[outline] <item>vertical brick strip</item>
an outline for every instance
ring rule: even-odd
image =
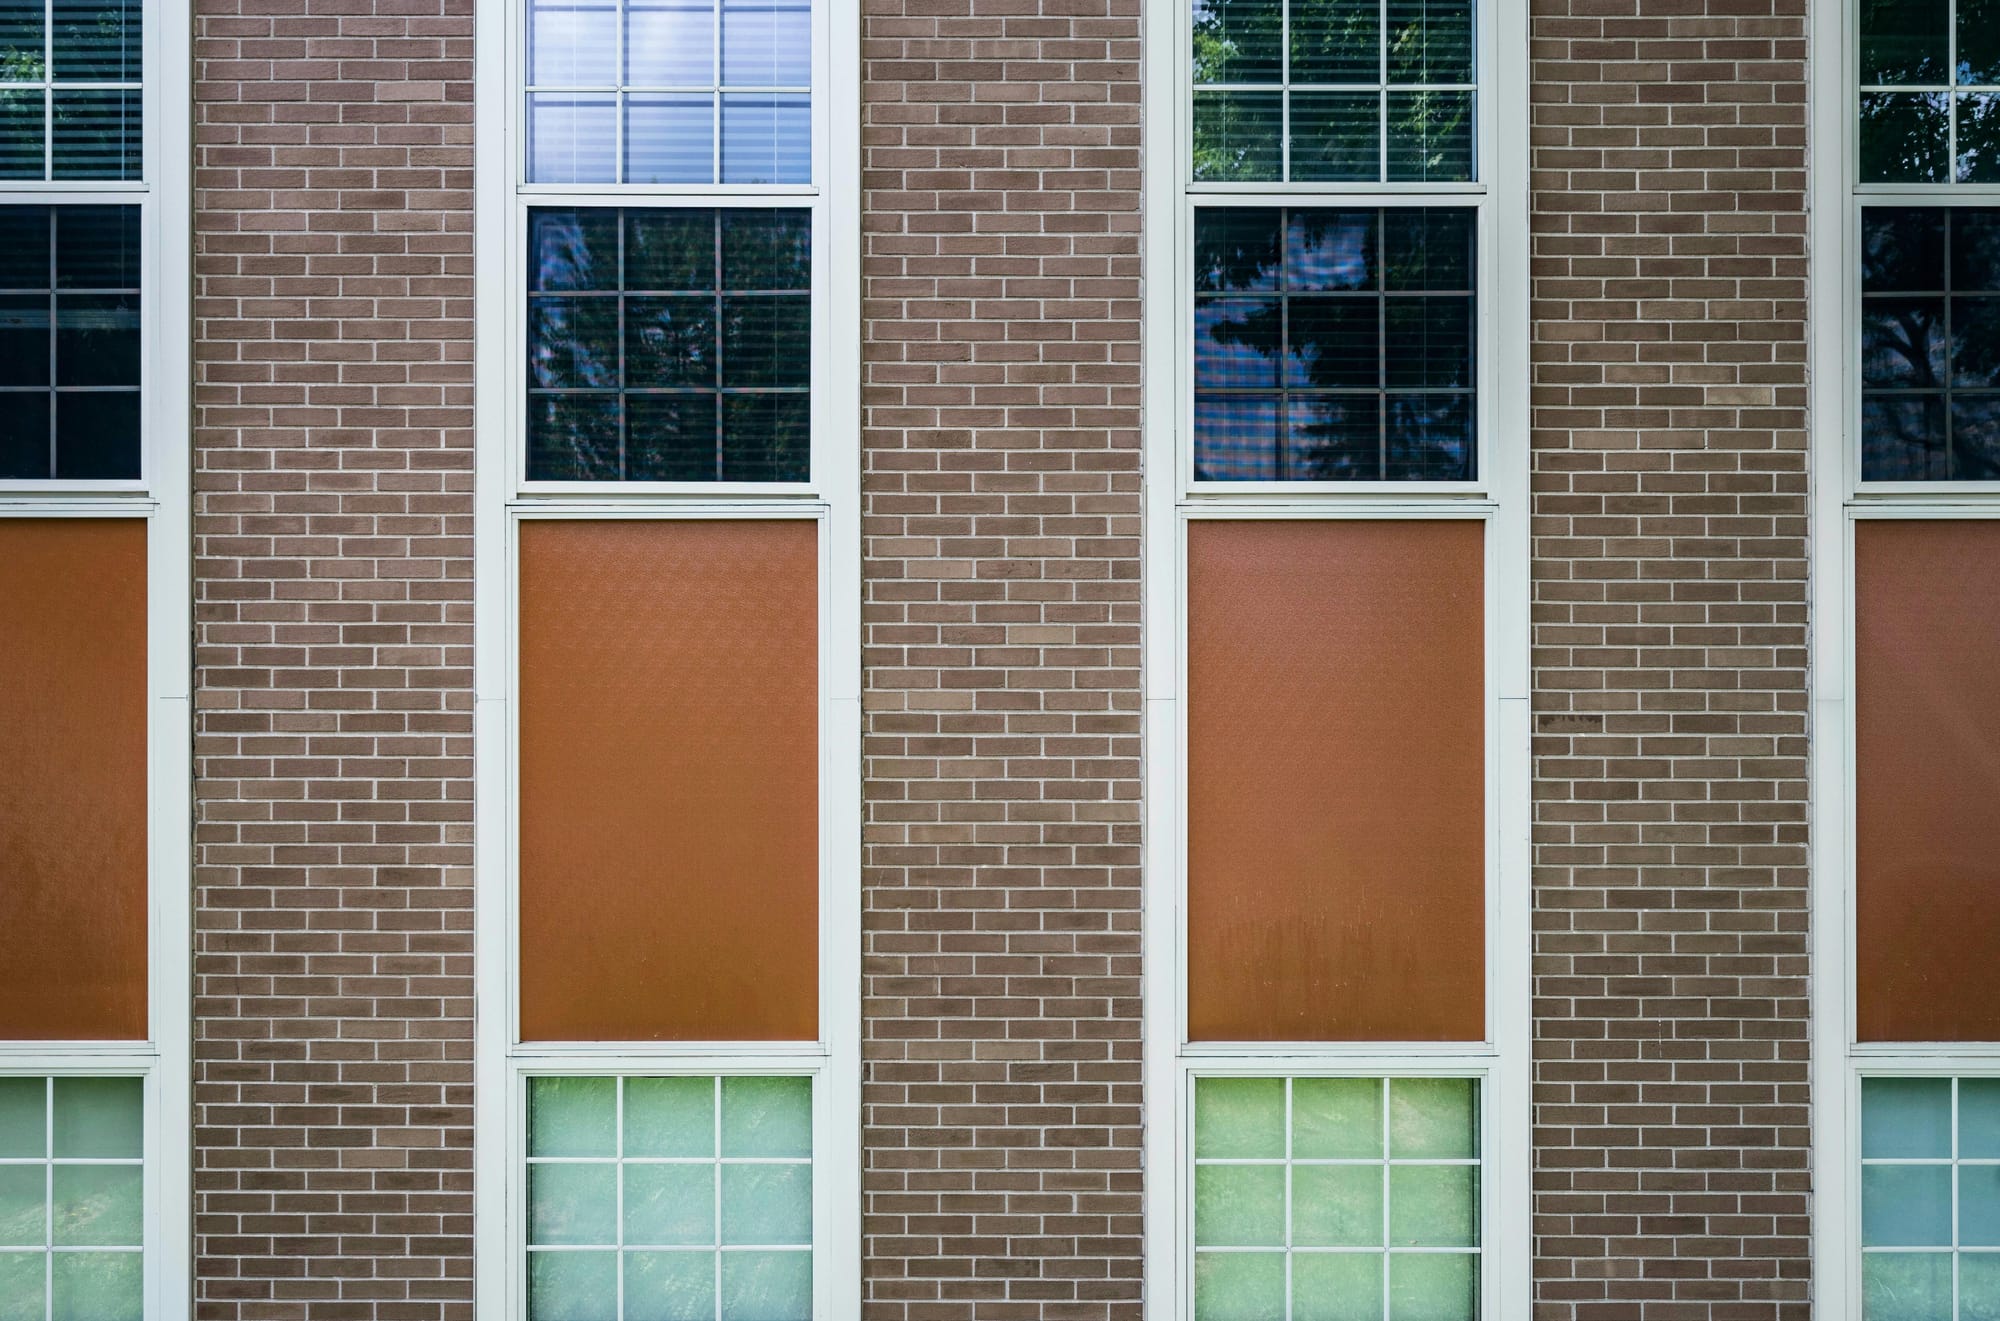
[[[1140,1290],[1140,893],[1139,0],[864,0],[864,216],[865,1298],[869,1318],[1138,1318]]]
[[[418,1321],[471,1314],[471,930],[471,81],[473,0],[197,0],[195,95],[197,897],[195,1062],[197,1310],[202,1318]]]
[[[1534,0],[1534,450],[1536,714],[1537,1314],[1543,1318],[1804,1318],[1808,1307],[1806,864],[1805,6],[1802,0],[1702,0],[1669,6],[1625,0]]]

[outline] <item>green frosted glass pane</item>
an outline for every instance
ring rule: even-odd
[[[1951,1170],[1949,1166],[1888,1166],[1864,1166],[1862,1173],[1863,1244],[1869,1246],[1948,1246],[1951,1241]]]
[[[715,1314],[715,1254],[711,1252],[633,1252],[625,1255],[624,1321],[713,1321]]]
[[[139,1252],[96,1253],[58,1253],[53,1257],[50,1292],[52,1321],[140,1321],[143,1314],[143,1254]]]
[[[1472,1246],[1478,1242],[1478,1168],[1471,1166],[1400,1166],[1390,1168],[1390,1242],[1392,1246]]]
[[[737,1077],[722,1080],[722,1155],[740,1157],[810,1157],[812,1148],[811,1081],[807,1078],[763,1077]]]
[[[1944,1078],[1869,1078],[1862,1079],[1862,1157],[1867,1158],[1948,1158],[1951,1153],[1951,1080]]]
[[[753,1164],[722,1166],[722,1242],[726,1244],[765,1245],[810,1245],[812,1221],[811,1165],[804,1164]]]
[[[1198,1165],[1195,1175],[1195,1243],[1216,1246],[1277,1246],[1283,1244],[1285,1205],[1284,1167],[1275,1165],[1234,1166],[1230,1165]]]
[[[1959,1081],[1958,1115],[1959,1129],[1958,1155],[1963,1158],[1979,1159],[2000,1157],[2000,1078],[1966,1078]],[[1866,1118],[1864,1109],[1864,1142],[1866,1131]]]
[[[0,1077],[0,1158],[37,1158],[47,1155],[46,1079],[37,1077]]]
[[[1295,1255],[1292,1259],[1292,1302],[1291,1321],[1382,1321],[1384,1256],[1371,1253],[1316,1253]]]
[[[1950,1316],[1952,1288],[1952,1258],[1950,1253],[1905,1254],[1865,1253],[1862,1259],[1864,1321],[1936,1321]]]
[[[616,1252],[530,1252],[528,1256],[528,1321],[618,1321],[617,1308],[618,1263]]]
[[[1984,1253],[1968,1253],[1959,1258],[1959,1294],[1960,1308],[1959,1321],[2000,1321],[2000,1254]]]
[[[1382,1154],[1383,1118],[1383,1081],[1376,1078],[1300,1078],[1293,1082],[1292,1118],[1293,1128],[1293,1157],[1302,1159],[1331,1158],[1379,1158]]]
[[[1194,1321],[1273,1321],[1284,1316],[1285,1278],[1285,1255],[1281,1253],[1228,1253],[1196,1252],[1194,1275]]]
[[[45,1260],[42,1254],[0,1254],[0,1321],[45,1321],[44,1285],[45,1281]]]
[[[1374,1165],[1305,1166],[1294,1167],[1292,1204],[1293,1244],[1303,1246],[1382,1246],[1384,1226],[1382,1166]]]
[[[1479,1155],[1477,1091],[1476,1080],[1445,1078],[1400,1078],[1389,1081],[1389,1109],[1390,1157],[1398,1159],[1442,1159],[1471,1158]]]
[[[715,1166],[707,1164],[673,1165],[628,1164],[624,1170],[624,1242],[633,1245],[680,1245],[715,1243]]]
[[[1425,1253],[1421,1254],[1392,1254],[1390,1266],[1390,1321],[1471,1321],[1478,1316],[1478,1259],[1471,1254]]]
[[[137,1158],[143,1154],[143,1086],[140,1078],[57,1078],[54,1082],[54,1155],[58,1158]]]
[[[1197,181],[1236,180],[1277,181],[1281,172],[1282,92],[1197,91],[1193,98],[1192,151],[1192,175]]]
[[[615,1165],[608,1163],[580,1164],[534,1164],[529,1167],[529,1244],[611,1245],[616,1243],[617,1188]]]
[[[1967,1246],[2000,1247],[2000,1165],[1962,1165],[1959,1170],[1958,1243]]]
[[[810,1321],[812,1314],[812,1259],[809,1251],[787,1252],[735,1252],[723,1254],[721,1272],[721,1321]]]
[[[528,1153],[532,1156],[589,1156],[610,1157],[616,1155],[616,1078],[605,1077],[541,1077],[529,1079]]]
[[[627,1078],[624,1102],[624,1152],[625,1156],[708,1157],[715,1154],[714,1108],[715,1081],[710,1077]]]
[[[1195,1108],[1195,1155],[1199,1158],[1279,1158],[1285,1155],[1285,1080],[1273,1078],[1203,1078],[1196,1081]]]
[[[57,1166],[53,1170],[53,1242],[59,1246],[140,1246],[143,1241],[143,1168],[136,1165]]]
[[[0,1246],[41,1246],[47,1243],[45,1202],[47,1167],[39,1165],[0,1166]]]

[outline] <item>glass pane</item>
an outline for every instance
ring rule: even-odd
[[[1862,438],[1864,479],[1874,481],[1946,479],[1949,475],[1945,427],[1945,400],[1940,396],[1863,396]]]
[[[528,401],[528,468],[531,481],[617,480],[620,476],[619,414],[616,396],[552,395],[531,395]]]
[[[1277,291],[1281,257],[1279,242],[1283,212],[1275,208],[1207,208],[1195,212],[1194,286],[1197,293]]]
[[[53,78],[58,81],[99,82],[139,82],[142,76],[143,6],[140,0],[52,0],[53,23]]]
[[[54,1154],[58,1158],[139,1158],[143,1153],[143,1080],[136,1078],[104,1078],[60,1077],[54,1080]]]
[[[1358,291],[1377,288],[1380,275],[1377,248],[1378,214],[1374,209],[1343,210],[1315,208],[1293,210],[1287,222],[1285,256],[1287,288],[1293,292]]]
[[[1951,334],[1951,382],[1954,387],[2000,387],[2000,296],[1976,297],[1955,297],[1950,300]]]
[[[1952,1255],[1947,1253],[1917,1254],[1864,1253],[1862,1260],[1864,1321],[1933,1321],[1950,1316],[1952,1292]]]
[[[1372,388],[1381,385],[1381,301],[1373,296],[1330,295],[1297,297],[1290,300],[1285,382],[1289,388]]]
[[[810,82],[811,30],[809,5],[783,0],[723,0],[722,27],[722,78],[727,87],[807,87]]]
[[[50,287],[53,208],[28,205],[0,206],[0,289],[47,291]],[[101,208],[84,208],[95,213]]]
[[[1291,178],[1298,181],[1329,182],[1373,181],[1382,177],[1380,99],[1376,92],[1297,92],[1291,93],[1292,134],[1291,145]]]
[[[1949,0],[1858,0],[1859,54],[1859,81],[1862,86],[1905,83],[1940,83],[1949,82]]]
[[[47,478],[52,472],[49,396],[45,393],[30,395],[11,393],[0,397],[0,437],[0,476],[27,478]]]
[[[1197,394],[1194,407],[1194,461],[1197,480],[1238,481],[1276,479],[1280,424],[1280,410],[1276,396],[1253,397]]]
[[[16,1254],[0,1253],[0,1321],[45,1321],[46,1314],[44,1293],[46,1260],[42,1254]]]
[[[115,1253],[54,1253],[51,1271],[51,1321],[139,1321],[143,1314],[144,1275],[142,1254],[138,1252]]]
[[[535,1244],[609,1245],[617,1243],[617,1166],[610,1162],[571,1163],[530,1163],[528,1174],[528,1243]]]
[[[2000,1158],[2000,1077],[1961,1078],[1958,1083],[1958,1156],[1968,1159]]]
[[[1470,1254],[1427,1253],[1423,1254],[1392,1254],[1390,1261],[1390,1321],[1471,1321],[1478,1316],[1478,1260]]]
[[[624,1154],[628,1157],[707,1157],[715,1154],[714,1079],[706,1077],[627,1078],[624,1083]]]
[[[1473,8],[1470,0],[1387,0],[1388,29],[1388,77],[1392,83],[1460,84],[1473,82]]]
[[[135,180],[142,177],[142,94],[138,89],[110,90],[55,91],[52,102],[53,122],[52,165],[55,179],[92,179]]]
[[[696,184],[713,182],[716,174],[715,143],[715,105],[712,93],[687,94],[632,94],[627,102],[626,181],[647,184]]]
[[[641,1252],[628,1253],[625,1257],[623,1321],[713,1321],[716,1309],[716,1254],[709,1252]]]
[[[528,129],[527,172],[530,183],[583,183],[616,181],[616,97],[609,95],[576,95],[564,93],[538,93],[528,96]]]
[[[808,387],[811,367],[810,300],[804,296],[774,296],[724,297],[722,383],[725,388],[768,387]]]
[[[1376,394],[1310,396],[1294,395],[1287,399],[1286,476],[1299,480],[1378,480],[1383,476],[1380,400]]]
[[[1282,1253],[1230,1253],[1196,1252],[1194,1267],[1194,1321],[1269,1321],[1284,1315],[1286,1284],[1286,1256]]]
[[[1387,177],[1393,181],[1450,182],[1473,179],[1473,94],[1468,91],[1391,91],[1388,95],[1388,129]]]
[[[724,288],[734,291],[810,290],[811,281],[810,213],[802,210],[742,210],[722,213],[721,244]]]
[[[1371,1078],[1300,1078],[1293,1082],[1292,1118],[1293,1128],[1292,1154],[1296,1158],[1380,1158],[1382,1154],[1383,1119],[1383,1081]]]
[[[1390,1157],[1396,1159],[1437,1159],[1470,1158],[1479,1156],[1477,1081],[1463,1078],[1397,1078],[1389,1082],[1389,1109]]]
[[[1473,384],[1474,325],[1471,298],[1463,296],[1405,297],[1387,299],[1385,314],[1385,384],[1391,388],[1470,388]]]
[[[1947,177],[1946,159],[1948,144],[1946,93],[1872,93],[1860,95],[1859,174],[1860,182],[1944,182]]]
[[[619,353],[618,330],[619,301],[601,297],[570,298],[530,296],[527,314],[528,380],[536,388],[615,388],[618,383]]]
[[[1951,285],[1956,292],[2000,292],[2000,207],[1956,207],[1948,209],[1934,208],[1918,213],[1933,216],[1949,213],[1951,229]]]
[[[1200,1158],[1273,1158],[1285,1155],[1285,1080],[1278,1078],[1216,1078],[1198,1078],[1195,1083],[1195,1157]]]
[[[137,478],[141,469],[140,395],[136,391],[67,393],[56,396],[57,476],[64,478],[100,480]]]
[[[1868,207],[1862,213],[1862,292],[1941,292],[1945,286],[1945,208],[1892,208]]]
[[[628,47],[627,58],[629,84],[645,87],[713,87],[716,78],[715,19],[713,4],[694,0],[627,0]]]
[[[1958,1173],[1958,1241],[1961,1245],[2000,1247],[2000,1166],[1967,1164],[1960,1167]]]
[[[583,208],[579,209],[535,209],[529,213],[528,280],[530,291],[615,290],[619,283],[618,213],[609,209]]]
[[[34,1165],[0,1165],[0,1246],[42,1246],[48,1242],[46,1166]],[[4,1254],[0,1254],[0,1261],[8,1260]]]
[[[723,481],[806,482],[810,475],[809,431],[810,423],[810,399],[805,393],[736,395],[725,398],[723,414]]]
[[[1278,299],[1201,299],[1195,306],[1195,384],[1198,389],[1275,388],[1279,382],[1278,369],[1282,346],[1283,318],[1282,305]]]
[[[624,1243],[634,1245],[710,1245],[716,1242],[715,1195],[715,1167],[709,1163],[667,1164],[628,1164],[624,1171]]]
[[[1301,1165],[1293,1168],[1292,1221],[1292,1244],[1302,1246],[1382,1246],[1384,1239],[1384,1196],[1382,1166],[1361,1163],[1357,1165]]]
[[[50,308],[48,295],[37,295],[0,297],[0,386],[46,386],[50,384]]]
[[[1384,398],[1385,480],[1463,481],[1472,479],[1476,454],[1473,400],[1470,394],[1391,394]]]
[[[1952,1222],[1951,1169],[1948,1165],[1868,1165],[1862,1171],[1863,1244],[1867,1246],[1949,1246]]]
[[[45,75],[45,0],[0,0],[0,80],[42,81]]]
[[[1291,66],[1290,79],[1293,84],[1379,84],[1381,80],[1380,0],[1293,0],[1290,10]]]
[[[1196,91],[1193,101],[1192,146],[1192,176],[1196,181],[1275,180],[1281,177],[1282,96],[1281,92]]]
[[[1959,1260],[1959,1321],[2000,1321],[2000,1254],[1976,1253],[1963,1255]]]
[[[812,1258],[810,1252],[735,1252],[723,1254],[721,1269],[721,1321],[810,1321],[812,1314]]]
[[[1391,1167],[1389,1179],[1389,1231],[1391,1246],[1472,1246],[1478,1243],[1478,1169],[1468,1165],[1413,1165]]]
[[[1935,388],[1944,386],[1946,371],[1943,298],[1897,297],[1866,298],[1862,311],[1862,381],[1863,385],[1909,388]]]
[[[1868,1077],[1861,1080],[1862,1114],[1862,1156],[1866,1159],[1893,1158],[1948,1158],[1951,1154],[1952,1081],[1947,1078],[1898,1078]]]
[[[722,1154],[727,1157],[810,1157],[812,1150],[811,1109],[811,1079],[801,1077],[735,1077],[722,1080]]]
[[[1194,0],[1192,15],[1193,78],[1196,83],[1277,83],[1282,79],[1283,17],[1281,0]]]
[[[140,279],[139,207],[133,206],[66,206],[55,209],[57,287],[67,290],[138,290]]]
[[[616,0],[531,0],[528,17],[529,77],[530,85],[578,88],[612,87],[618,84],[618,18]]]
[[[1424,208],[1420,209],[1391,209],[1384,211],[1384,287],[1390,290],[1472,291],[1474,284],[1474,212],[1465,208]]]
[[[562,1252],[529,1252],[528,1257],[528,1321],[617,1321],[618,1261],[616,1252]]]
[[[143,1241],[143,1167],[139,1165],[55,1165],[52,1177],[52,1241],[59,1246],[139,1246]]]
[[[1195,1172],[1195,1243],[1205,1246],[1281,1246],[1285,1236],[1285,1168],[1279,1164],[1263,1165],[1197,1165]]]
[[[140,385],[141,335],[138,302],[136,295],[69,295],[57,299],[56,383],[67,386]]]
[[[625,316],[625,385],[634,388],[689,386],[713,388],[717,382],[717,333],[714,299],[705,295],[660,298],[636,297],[627,300]],[[616,367],[615,351],[609,365]]]
[[[0,1077],[0,1158],[37,1158],[47,1155],[47,1080],[39,1077]]]
[[[1955,180],[1968,183],[1992,183],[2000,180],[2000,94],[1961,95],[1957,100],[1957,150]]]
[[[721,1241],[726,1244],[773,1246],[812,1243],[812,1170],[810,1165],[767,1163],[737,1164],[725,1163],[721,1170]]]
[[[528,1079],[528,1154],[532,1156],[612,1156],[616,1154],[616,1078],[607,1077],[538,1077]]]
[[[722,98],[722,182],[726,184],[803,184],[811,182],[811,147],[809,99],[806,95],[725,94]]]
[[[40,87],[0,87],[0,179],[41,179],[46,177],[47,167],[46,153],[47,105]]]
[[[629,396],[628,403],[625,479],[647,481],[719,481],[718,398],[712,393]]]
[[[1292,1257],[1292,1298],[1291,1321],[1381,1321],[1383,1313],[1384,1259],[1380,1254],[1359,1253],[1298,1254]]]
[[[1992,84],[2000,81],[2000,4],[1993,0],[1957,0],[1957,81],[1962,84]]]
[[[681,291],[713,291],[717,286],[716,211],[705,209],[632,210],[625,213],[625,287],[634,291],[670,292]]]

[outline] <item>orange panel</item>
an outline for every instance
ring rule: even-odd
[[[1994,823],[2000,799],[2000,521],[1864,520],[1855,525],[1856,880],[1857,1030],[1863,1041],[2000,1041],[2000,849],[1995,846]]]
[[[147,615],[145,522],[135,519],[0,519],[0,1039],[143,1040],[147,1035]]]
[[[1188,1019],[1193,1040],[1468,1041],[1484,1038],[1484,710],[1482,524],[1469,521],[1194,521],[1188,525]]]
[[[818,723],[817,529],[810,521],[528,521],[520,527],[519,748],[520,1016],[526,1040],[811,1040],[817,1037]]]

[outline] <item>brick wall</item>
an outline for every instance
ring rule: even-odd
[[[417,1321],[470,1314],[471,854],[471,0],[196,0],[196,1014],[196,1309],[202,1318]]]
[[[1139,0],[864,0],[865,820],[865,1313],[872,1318],[1137,1318],[1140,1298],[1139,738]]]
[[[1662,5],[1623,0],[1534,0],[1534,449],[1537,844],[1536,1028],[1538,1315],[1545,1318],[1804,1317],[1808,1289],[1806,878],[1805,6],[1802,0]]]

